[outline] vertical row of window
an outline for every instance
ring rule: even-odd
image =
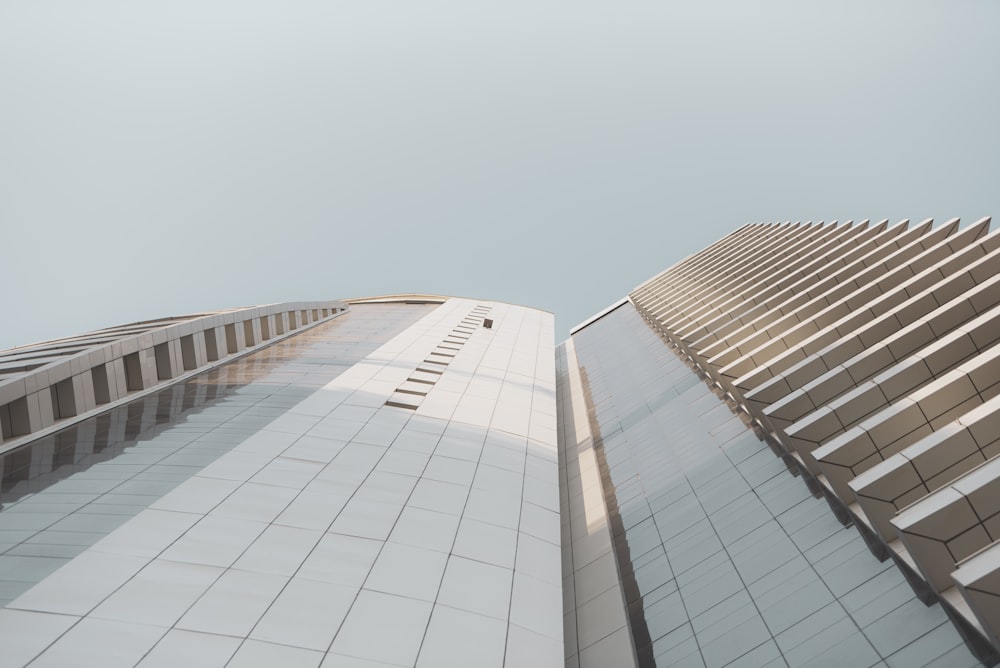
[[[418,408],[423,399],[444,372],[444,368],[447,367],[471,336],[479,325],[487,326],[485,316],[489,314],[492,306],[478,305],[444,338],[385,403],[386,405],[413,410]],[[489,320],[489,327],[492,327],[492,320]]]

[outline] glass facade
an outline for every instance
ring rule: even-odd
[[[891,560],[879,563],[855,528],[843,526],[823,499],[817,499],[721,398],[653,332],[629,303],[576,332],[573,337],[609,511],[614,545],[640,666],[779,666],[826,665],[861,666],[979,666],[941,606],[922,604]]]

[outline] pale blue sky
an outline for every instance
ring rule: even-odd
[[[538,306],[557,314],[557,336],[675,261],[749,221],[962,217],[965,222],[1000,212],[1000,3],[990,1],[802,2],[519,2],[173,0],[169,2],[10,0],[0,5],[0,348],[148,318],[259,303],[417,291],[473,296]]]

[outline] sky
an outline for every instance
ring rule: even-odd
[[[556,313],[556,339],[658,272],[748,222],[960,218],[966,223],[1000,212],[1000,4],[991,0],[928,1],[748,2],[329,0],[88,0],[5,0],[0,15],[0,349],[156,317],[284,301],[333,299],[403,292],[449,294],[525,304]]]

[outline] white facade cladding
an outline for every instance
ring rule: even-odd
[[[495,302],[443,299],[441,304],[303,398],[266,408],[257,424],[234,428],[228,449],[121,524],[0,609],[2,665],[437,666],[554,666],[563,663],[561,566],[553,335],[551,314]],[[88,472],[109,470],[94,466],[23,499],[45,498],[50,506],[82,494]],[[317,347],[297,352],[314,370],[337,364]],[[160,438],[177,438],[197,415],[166,424]],[[392,306],[384,299],[379,305],[352,305],[344,316]],[[333,337],[346,316],[318,326]],[[284,381],[295,375],[294,365],[280,371]],[[130,493],[149,482],[131,480]],[[138,442],[126,454],[146,453]]]
[[[964,227],[956,220],[943,224],[750,224],[671,267],[577,327],[555,348],[551,314],[502,303],[416,294],[260,307],[147,322],[0,353],[0,666],[489,666],[957,666],[996,665],[1000,648],[1000,355],[1000,237],[985,219]]]
[[[1000,642],[1000,562],[995,541],[1000,539],[1000,509],[997,422],[1000,418],[1000,347],[1000,235],[989,232],[989,218],[962,228],[956,219],[935,228],[929,220],[911,228],[906,224],[747,225],[635,289],[630,295],[631,307],[760,432],[790,467],[827,498],[843,520],[854,523],[877,556],[893,561],[927,603],[940,603],[981,661],[995,663]]]

